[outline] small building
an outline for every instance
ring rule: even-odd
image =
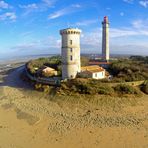
[[[89,78],[98,79],[102,79],[106,78],[106,73],[105,69],[97,65],[92,65],[94,66],[89,66],[81,67],[81,73],[79,75],[82,77]]]
[[[42,69],[42,74],[47,77],[52,76],[57,76],[58,72],[54,69],[50,67],[47,67],[47,66]]]

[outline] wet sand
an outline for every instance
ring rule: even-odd
[[[143,97],[139,98],[137,103],[133,105],[123,105],[120,110],[116,111],[112,108],[105,108],[101,106],[97,107],[86,103],[82,104],[70,104],[70,102],[66,102],[52,99],[48,96],[40,92],[32,91],[27,87],[25,88],[26,85],[17,84],[22,87],[17,87],[15,81],[11,81],[10,86],[7,80],[4,84],[0,86],[0,148],[51,148],[96,148],[100,147],[103,148],[148,148],[148,96],[144,95]],[[15,80],[11,72],[9,79],[12,78]]]

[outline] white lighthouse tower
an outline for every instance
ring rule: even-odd
[[[62,37],[62,47],[61,51],[62,57],[62,79],[72,79],[76,77],[77,73],[81,71],[80,54],[80,38],[81,30],[72,28],[70,28],[66,29],[60,30],[60,33]]]
[[[103,21],[102,24],[102,60],[107,62],[108,60],[109,62],[109,23],[108,18],[109,17],[105,16]]]

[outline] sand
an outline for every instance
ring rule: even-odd
[[[0,148],[77,148],[122,148],[148,148],[148,96],[144,95],[140,98],[138,98],[138,102],[133,105],[127,104],[122,106],[122,108],[117,111],[112,108],[105,108],[101,106],[96,107],[85,102],[84,104],[81,103],[73,104],[69,102],[64,102],[64,100],[57,100],[43,93],[32,90],[24,85],[20,85],[20,82],[15,85],[15,81],[11,81],[9,84],[7,80],[4,84],[0,86]],[[11,72],[9,79],[12,78],[14,79]],[[22,86],[21,88],[16,86]]]

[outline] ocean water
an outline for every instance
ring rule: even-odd
[[[26,62],[32,59],[34,59],[42,57],[49,57],[59,55],[57,54],[40,54],[38,55],[30,55],[18,56],[14,56],[8,55],[10,56],[6,55],[8,56],[0,56],[0,64],[7,64],[19,62]]]

